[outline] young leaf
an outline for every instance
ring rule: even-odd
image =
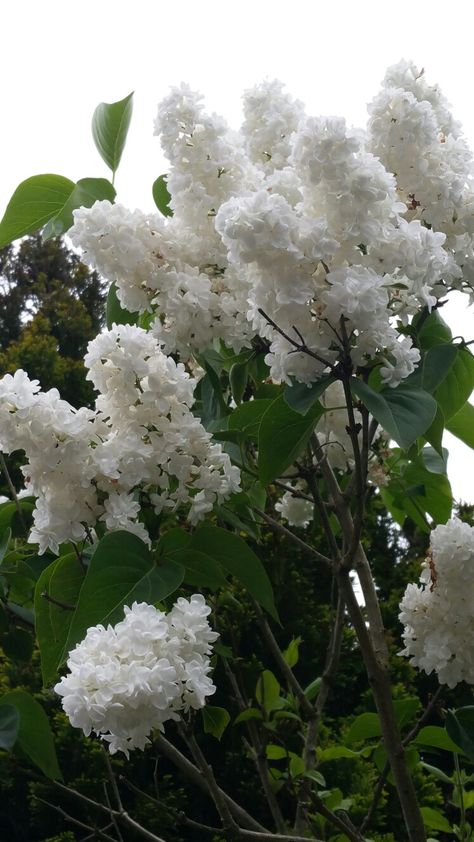
[[[100,178],[85,178],[79,180],[74,186],[72,191],[62,208],[47,224],[43,230],[42,235],[43,242],[44,241],[67,232],[73,223],[73,211],[78,208],[83,207],[90,208],[97,200],[106,200],[113,202],[116,196],[116,192],[111,182],[106,179]]]
[[[100,103],[95,110],[92,120],[92,133],[95,144],[103,160],[111,170],[115,174],[121,159],[131,119],[133,105],[132,101],[133,92],[122,100],[112,103]]]
[[[303,415],[307,413],[318,399],[335,379],[332,375],[326,375],[309,385],[296,381],[285,387],[284,396],[286,403],[295,411]]]
[[[420,389],[410,389],[400,386],[395,389],[385,389],[378,394],[362,381],[353,377],[351,384],[352,390],[382,427],[402,448],[407,449],[429,428],[435,417],[437,409],[437,404],[435,399],[425,391]]]
[[[453,416],[449,419],[446,425],[446,429],[470,447],[474,449],[474,406],[469,403],[465,403],[463,407]]]
[[[214,558],[226,570],[238,579],[259,604],[278,622],[278,614],[274,602],[273,591],[271,583],[260,559],[240,537],[222,528],[210,526],[203,526],[194,531],[190,547]]]
[[[230,716],[227,710],[223,708],[207,705],[202,708],[203,725],[205,733],[212,734],[216,739],[220,740],[226,728],[230,721]]]
[[[381,726],[379,716],[375,713],[368,712],[359,715],[352,724],[346,736],[345,741],[348,743],[357,742],[381,736]]]
[[[0,249],[24,235],[34,232],[42,227],[53,217],[61,211],[74,189],[75,184],[67,178],[53,174],[42,174],[30,178],[24,181],[18,186],[8,204],[0,224]]]
[[[122,617],[124,604],[131,606],[134,601],[145,601],[152,603],[162,600],[178,588],[184,578],[184,567],[170,560],[159,566],[155,563],[147,547],[141,539],[129,532],[117,531],[105,535],[97,546],[89,566],[72,620],[63,654],[65,660],[69,651],[84,637],[88,628],[99,623],[106,625],[115,623]]]
[[[447,733],[453,742],[462,749],[470,760],[474,762],[474,706],[467,706],[454,710],[449,710],[446,717],[446,729]]]
[[[112,282],[108,291],[106,306],[106,322],[109,331],[114,323],[118,325],[123,324],[136,325],[139,318],[139,313],[137,312],[132,313],[122,307],[117,295],[117,286],[115,282]]]
[[[20,722],[20,715],[18,709],[13,705],[7,703],[0,705],[0,749],[9,751],[15,743],[18,735]]]
[[[422,807],[421,810],[423,821],[426,827],[432,830],[438,830],[447,833],[452,833],[453,830],[449,822],[443,814],[437,810],[429,807]]]
[[[59,768],[55,750],[54,739],[46,714],[42,707],[29,693],[18,689],[6,693],[0,700],[0,710],[2,705],[13,706],[18,710],[20,720],[17,741],[19,746],[47,777],[56,780],[62,780],[61,772]]]
[[[0,565],[8,549],[12,534],[9,526],[2,533],[0,537]]]
[[[299,649],[302,639],[299,635],[298,637],[292,639],[289,644],[287,648],[283,651],[283,656],[288,665],[292,667],[296,665],[299,659]]]
[[[84,575],[75,553],[69,553],[52,562],[41,574],[36,584],[35,597],[36,633],[40,650],[43,685],[47,687],[52,684],[56,677],[57,671],[62,659],[62,654],[64,649],[78,596],[84,579]]]
[[[449,372],[435,392],[435,396],[443,412],[445,419],[449,420],[461,410],[472,393],[474,386],[474,358],[470,351],[466,348],[460,348],[452,365]]]
[[[458,346],[448,343],[435,346],[428,350],[424,359],[422,371],[422,385],[423,389],[432,394],[438,386],[443,382],[456,360],[458,352]]]
[[[173,216],[173,212],[170,206],[171,198],[172,198],[167,188],[167,175],[160,175],[153,184],[152,189],[153,198],[157,208],[165,217],[169,217]]]
[[[261,712],[257,708],[251,707],[243,711],[236,717],[234,721],[234,725],[242,723],[255,719],[262,720],[263,717]]]
[[[279,706],[280,687],[279,683],[271,671],[267,670],[264,670],[257,682],[255,695],[257,700],[264,710],[268,713],[270,712]]]
[[[458,747],[448,734],[446,728],[438,726],[426,726],[422,728],[413,741],[414,745],[425,747],[438,749],[454,753],[462,753],[462,749]]]
[[[258,460],[260,480],[264,486],[279,476],[291,465],[300,454],[306,445],[319,419],[325,410],[319,403],[313,405],[304,416],[290,408],[282,395],[271,403],[261,420],[258,437],[258,447],[259,453]]]

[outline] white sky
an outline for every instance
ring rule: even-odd
[[[1,101],[3,118],[0,166],[0,215],[19,182],[34,174],[52,172],[77,180],[82,177],[108,177],[108,172],[95,149],[89,128],[93,110],[99,101],[114,102],[135,90],[134,114],[128,142],[116,180],[119,201],[131,206],[154,211],[150,185],[166,168],[157,139],[151,134],[157,104],[171,86],[185,80],[205,94],[208,108],[222,114],[235,127],[241,119],[240,97],[243,90],[266,76],[281,78],[292,94],[305,102],[309,114],[343,114],[350,124],[365,125],[367,103],[377,91],[387,66],[404,57],[425,68],[428,80],[441,85],[474,148],[473,80],[474,76],[474,5],[468,0],[417,2],[413,0],[334,0],[327,2],[304,0],[226,3],[215,0],[180,0],[176,3],[153,0],[75,0],[4,0],[0,7],[2,42],[0,54]],[[454,445],[450,436],[450,474],[455,497],[473,501],[474,453],[461,445]],[[451,321],[456,333],[472,338],[472,313],[462,304],[455,309]]]

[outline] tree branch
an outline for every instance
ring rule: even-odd
[[[199,770],[185,755],[163,736],[160,734],[154,739],[159,750],[190,780],[202,791],[209,795],[208,786]],[[236,802],[223,790],[219,787],[221,793],[234,817],[246,828],[268,833],[267,829],[253,818],[243,807]]]

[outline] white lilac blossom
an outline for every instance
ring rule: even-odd
[[[169,162],[168,181],[173,217],[167,220],[103,202],[76,212],[71,237],[88,263],[117,284],[119,299],[129,310],[149,311],[153,336],[166,353],[178,353],[184,362],[194,353],[222,341],[236,352],[249,345],[255,334],[271,342],[267,359],[273,380],[311,383],[350,349],[354,365],[380,363],[383,381],[393,388],[412,373],[420,358],[410,339],[397,331],[421,307],[432,308],[450,285],[469,290],[474,276],[474,199],[471,155],[442,95],[411,63],[403,62],[388,70],[381,92],[371,105],[368,131],[350,129],[342,118],[306,116],[302,104],[290,97],[278,81],[265,81],[244,94],[244,121],[240,131],[231,131],[222,118],[205,110],[202,96],[185,85],[173,89],[159,106],[155,129]],[[348,320],[348,345],[340,334],[341,319]],[[297,352],[294,344],[303,343],[310,353]],[[265,316],[269,316],[282,332],[275,329]]]
[[[24,450],[28,463],[22,468],[28,492],[37,497],[30,541],[38,543],[40,554],[50,549],[57,554],[60,543],[82,540],[99,519],[110,530],[124,529],[149,542],[147,531],[139,519],[141,493],[146,493],[155,511],[184,507],[190,522],[194,524],[232,493],[239,490],[239,471],[191,411],[195,381],[184,368],[162,352],[151,334],[135,326],[121,325],[103,333],[89,344],[85,360],[89,370],[88,375],[98,392],[95,410],[75,409],[61,399],[55,388],[46,393],[21,370],[0,380],[0,446],[4,452]]]
[[[148,603],[133,603],[132,607],[124,607],[125,618],[114,626],[96,626],[89,628],[85,637],[69,654],[67,663],[68,673],[55,686],[54,691],[62,697],[62,706],[72,725],[82,729],[86,737],[93,732],[107,742],[111,754],[121,751],[128,757],[131,749],[143,749],[149,742],[153,730],[163,731],[166,721],[180,719],[182,712],[202,708],[216,689],[209,676],[212,647],[219,635],[210,628],[207,618],[211,610],[201,594],[195,594],[188,600],[181,596],[167,615]]]
[[[474,632],[474,528],[453,517],[446,525],[439,525],[432,531],[429,555],[423,564],[419,585],[409,583],[400,605],[400,620],[404,627],[403,637],[405,648],[401,654],[408,656],[412,664],[427,673],[436,672],[440,683],[453,687],[463,680],[474,685],[474,653],[472,647],[466,644]]]

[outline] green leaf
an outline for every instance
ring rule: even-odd
[[[420,761],[420,766],[435,777],[440,780],[452,786],[453,784],[453,779],[440,769],[434,766],[423,761]]]
[[[276,678],[271,671],[265,670],[258,679],[255,693],[256,699],[266,712],[268,713],[275,709],[279,706],[280,690],[280,685]]]
[[[236,717],[234,721],[234,725],[242,723],[255,719],[262,720],[263,717],[261,711],[256,708],[252,707],[243,711]]]
[[[395,718],[399,727],[401,728],[413,719],[419,708],[419,702],[417,698],[413,697],[414,698],[398,699],[393,702]]]
[[[231,412],[229,416],[229,430],[238,430],[256,441],[258,438],[258,433],[261,421],[263,416],[273,402],[271,398],[263,398],[243,403]]]
[[[437,411],[434,419],[431,425],[424,433],[423,437],[441,456],[443,452],[442,442],[445,426],[444,414],[438,404],[437,406]]]
[[[18,711],[20,720],[17,743],[34,764],[38,766],[47,777],[56,780],[62,780],[62,776],[59,768],[55,750],[54,739],[47,716],[41,705],[29,694],[22,690],[14,690],[5,694],[0,700],[0,706],[6,705],[9,707],[13,705]]]
[[[444,416],[447,421],[457,414],[463,407],[473,391],[474,385],[474,358],[470,351],[466,348],[459,348],[456,358],[448,374],[435,392],[435,397],[443,412]]]
[[[230,721],[230,716],[227,710],[223,708],[206,705],[202,709],[204,732],[212,735],[220,740],[226,728]]]
[[[30,661],[32,656],[34,645],[34,640],[32,635],[27,630],[20,628],[12,628],[7,633],[0,635],[0,645],[7,657],[15,661],[26,662]]]
[[[52,562],[41,574],[37,582],[35,592],[35,603],[36,633],[40,650],[43,683],[46,688],[55,680],[58,668],[61,662],[74,611],[59,605],[75,607],[84,578],[84,573],[74,553],[69,553]],[[56,604],[48,600],[48,597],[56,601]]]
[[[278,614],[274,602],[272,585],[261,561],[245,541],[235,534],[218,527],[204,526],[197,529],[193,534],[190,547],[212,557],[226,570],[238,579],[259,604],[275,619],[279,621]]]
[[[112,103],[100,103],[95,110],[92,120],[92,133],[95,144],[103,160],[111,170],[115,174],[121,159],[131,119],[133,105],[132,101],[133,92],[122,100]]]
[[[18,186],[8,204],[0,224],[0,249],[24,235],[34,232],[42,227],[53,217],[60,212],[74,189],[74,182],[61,176],[53,174],[44,174],[31,177],[24,181]]]
[[[413,319],[413,325],[414,331],[418,338],[419,344],[423,350],[427,350],[435,346],[446,343],[450,343],[452,339],[452,334],[450,328],[442,318],[438,310],[433,310],[428,316],[426,311],[424,311]]]
[[[8,549],[11,538],[11,530],[8,526],[2,533],[0,540],[0,565],[3,560]]]
[[[173,212],[170,206],[171,198],[172,198],[167,188],[167,176],[165,174],[158,177],[153,184],[152,189],[153,198],[156,206],[161,213],[166,217],[170,217],[173,216]]]
[[[350,749],[345,746],[332,746],[318,752],[318,761],[321,763],[342,758],[347,759],[356,759],[362,757],[366,757],[373,752],[373,746],[367,747],[358,751]]]
[[[125,531],[117,531],[105,535],[96,547],[80,592],[77,606],[72,619],[66,644],[63,655],[63,660],[72,648],[83,639],[88,628],[97,624],[115,624],[123,615],[123,605],[131,606],[134,601],[145,601],[149,603],[155,603],[164,599],[178,588],[184,578],[184,567],[170,560],[159,566],[155,563],[145,543],[135,535]]]
[[[446,475],[447,471],[447,462],[449,453],[444,447],[441,454],[431,447],[424,447],[421,454],[424,465],[429,472]]]
[[[307,698],[311,700],[317,696],[320,690],[322,683],[322,677],[320,676],[316,678],[305,688],[304,693]]]
[[[305,447],[316,425],[324,410],[320,404],[316,404],[303,416],[289,407],[282,394],[270,406],[262,417],[259,429],[258,440],[258,461],[260,480],[263,485],[267,485],[274,479],[282,475],[301,453]]]
[[[309,385],[295,381],[290,385],[285,386],[284,397],[286,402],[292,409],[301,414],[305,415],[314,404],[325,391],[329,385],[336,380],[332,375],[326,375]]]
[[[109,331],[114,323],[118,325],[125,324],[136,325],[139,318],[139,313],[137,312],[132,313],[122,307],[117,295],[117,286],[115,282],[112,282],[108,291],[106,306],[106,322]]]
[[[48,222],[44,228],[42,234],[43,242],[53,237],[61,235],[69,230],[73,223],[73,211],[78,208],[83,207],[90,208],[97,201],[107,200],[113,203],[116,196],[116,192],[111,182],[106,179],[100,178],[85,178],[79,180],[74,186],[72,191],[60,211],[52,218]]]
[[[316,770],[311,770],[304,772],[304,776],[308,778],[316,783],[320,786],[326,787],[326,781],[322,774]]]
[[[429,349],[424,358],[422,372],[422,383],[423,389],[432,394],[446,377],[451,369],[456,360],[459,348],[455,345],[451,344],[440,344]]]
[[[438,830],[443,832],[452,833],[452,828],[449,822],[443,814],[437,810],[429,807],[421,807],[421,813],[425,827],[434,830]]]
[[[351,382],[352,390],[382,427],[402,448],[407,449],[430,427],[436,415],[437,407],[436,400],[424,390],[418,389],[410,389],[400,386],[395,389],[384,389],[378,394],[362,381],[353,378]]]
[[[357,742],[381,736],[382,732],[378,714],[368,712],[359,715],[352,724],[346,736],[345,741],[348,743]]]
[[[436,726],[424,726],[411,743],[415,745],[423,747],[433,748],[456,753],[462,753],[462,751],[450,737],[444,727]]]
[[[9,751],[15,743],[18,735],[20,723],[20,715],[18,710],[14,705],[8,704],[2,704],[0,707],[0,749]]]
[[[268,744],[266,748],[266,755],[268,759],[273,760],[279,760],[288,758],[288,751],[284,747],[274,744]]]
[[[474,761],[474,706],[467,706],[454,710],[449,710],[446,717],[446,730],[448,735],[455,744],[460,747],[471,761]]]
[[[244,395],[248,379],[248,365],[245,361],[244,363],[239,363],[232,365],[229,374],[229,382],[233,398],[236,404],[240,404]]]
[[[446,425],[446,429],[470,447],[474,449],[474,406],[469,403],[465,403],[465,405],[454,415],[449,419]]]
[[[299,657],[299,648],[302,642],[302,639],[299,635],[297,638],[293,638],[287,648],[284,650],[283,655],[284,659],[290,667],[294,667],[298,663]]]
[[[212,557],[193,548],[189,549],[184,548],[171,553],[166,557],[171,561],[177,563],[185,568],[184,581],[188,584],[201,588],[208,588],[214,591],[226,585],[226,579],[221,565]]]

